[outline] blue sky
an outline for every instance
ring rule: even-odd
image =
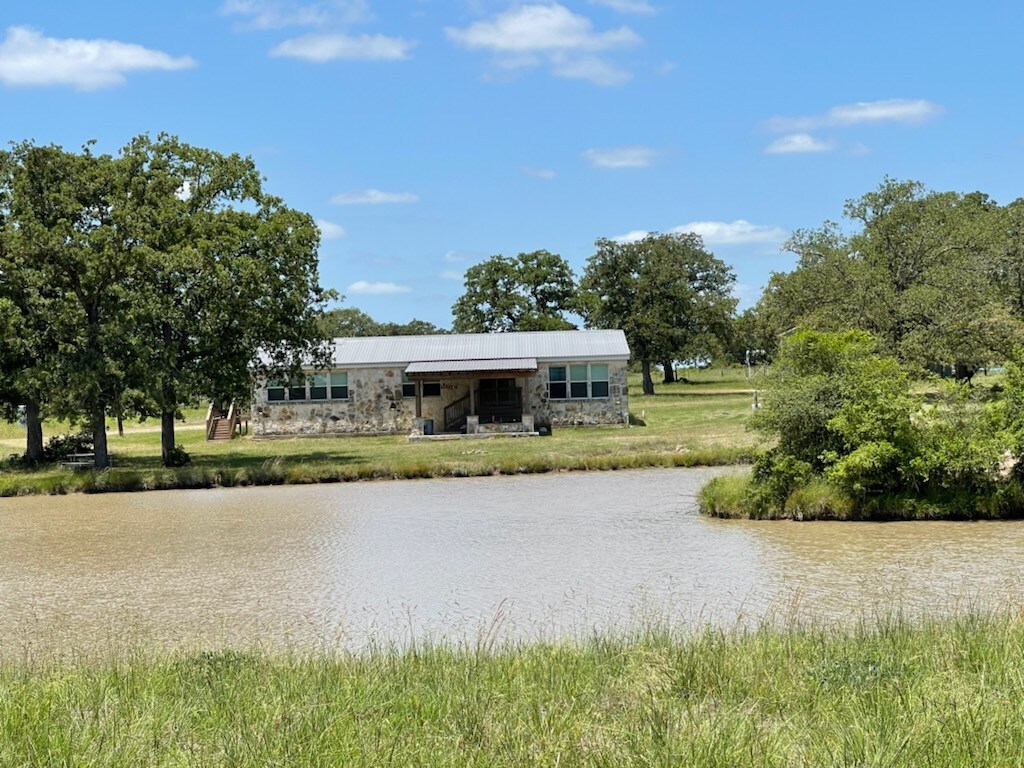
[[[465,268],[493,254],[545,249],[562,254],[581,273],[596,238],[684,228],[700,232],[710,250],[735,267],[742,306],[754,301],[770,272],[790,269],[793,259],[778,248],[790,231],[840,217],[843,202],[875,187],[885,175],[918,179],[933,189],[984,190],[1003,203],[1024,195],[1024,106],[1019,97],[1019,41],[1024,5],[992,1],[969,13],[962,3],[672,2],[665,0],[571,0],[513,3],[502,0],[181,0],[173,3],[101,2],[3,3],[0,18],[0,138],[77,146],[91,138],[112,152],[138,132],[171,132],[194,144],[253,155],[272,192],[322,221],[321,280],[379,320],[405,321],[414,316],[447,326]]]

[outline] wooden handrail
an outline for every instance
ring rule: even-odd
[[[205,435],[207,440],[211,440],[211,433],[213,422],[213,418],[214,404],[211,400],[208,410],[206,418],[206,424]]]
[[[445,407],[444,412],[444,428],[446,431],[456,426],[468,413],[470,409],[470,395],[468,394]]]

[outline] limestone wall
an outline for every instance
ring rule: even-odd
[[[283,402],[268,402],[265,388],[257,387],[254,398],[252,430],[255,437],[338,435],[351,434],[407,434],[411,432],[415,415],[415,397],[402,398],[402,368],[370,368],[366,369],[348,369],[349,400]],[[445,406],[469,393],[466,382],[441,382],[441,397],[422,397],[423,417],[435,420],[435,430],[443,429],[443,415]]]
[[[552,400],[548,398],[548,364],[541,363],[536,376],[530,379],[529,404],[537,425],[549,427],[586,426],[628,424],[628,396],[627,363],[609,363],[609,398],[569,400]]]

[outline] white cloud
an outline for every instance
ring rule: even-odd
[[[656,9],[646,0],[590,0],[591,4],[603,6],[607,7],[619,12],[624,13],[641,14],[648,15],[656,13]]]
[[[316,2],[298,2],[294,0],[225,0],[221,7],[221,14],[246,18],[249,26],[255,29],[275,29],[293,26],[323,26],[329,23],[352,24],[366,22],[373,18],[365,0],[320,0]]]
[[[286,40],[274,47],[270,52],[270,56],[297,58],[318,63],[336,60],[390,61],[407,59],[410,48],[414,47],[414,42],[400,38],[376,34],[366,34],[355,36],[339,33],[306,35]]]
[[[642,146],[628,146],[626,147],[600,149],[590,148],[582,154],[593,167],[612,169],[646,167],[652,164],[656,154],[653,148]]]
[[[465,260],[463,256],[454,251],[448,251],[443,255],[443,260],[448,263],[457,263]]]
[[[320,230],[321,234],[323,240],[331,240],[344,238],[348,235],[345,230],[341,225],[322,219],[317,219],[315,223]]]
[[[150,70],[181,70],[196,66],[195,60],[187,56],[175,57],[161,51],[146,48],[140,45],[101,39],[49,38],[28,26],[12,26],[7,29],[5,38],[0,43],[0,82],[16,86],[70,85],[83,90],[88,90],[124,84],[128,72]]]
[[[907,124],[920,124],[939,117],[945,111],[941,105],[924,99],[890,99],[871,102],[860,102],[832,107],[822,114],[793,117],[774,116],[764,123],[769,130],[780,132],[803,132],[824,127],[844,127],[861,124],[891,122]]]
[[[769,154],[819,153],[832,150],[835,145],[831,142],[823,141],[805,133],[797,133],[781,137],[765,148],[764,153]]]
[[[441,272],[440,277],[445,280],[461,282],[464,280],[464,273],[459,271],[451,270],[446,270]]]
[[[555,76],[587,80],[600,85],[618,85],[629,79],[630,73],[598,55],[602,52],[639,45],[643,40],[627,26],[598,33],[588,17],[576,14],[557,3],[515,6],[487,21],[478,21],[465,28],[446,28],[445,32],[450,40],[470,50],[485,50],[495,55],[498,65],[507,69],[535,67],[546,63]]]
[[[686,233],[691,232],[700,236],[706,245],[735,245],[757,243],[771,243],[783,241],[788,235],[787,231],[777,226],[757,225],[741,219],[732,222],[716,221],[697,221],[675,227],[670,232],[675,233]]]
[[[527,175],[546,180],[550,180],[556,178],[556,172],[550,169],[529,167],[530,166],[524,166],[521,171]]]
[[[408,203],[418,202],[419,198],[417,194],[406,192],[391,193],[375,189],[368,189],[343,192],[335,195],[330,199],[331,203],[338,205]]]
[[[349,284],[346,290],[347,294],[370,295],[387,295],[411,293],[412,289],[407,286],[390,282],[373,282],[362,280]]]
[[[610,238],[612,241],[620,243],[629,243],[638,242],[646,237],[651,233],[647,230],[634,230],[624,234]]]
[[[788,231],[776,226],[758,225],[740,219],[732,222],[718,221],[696,221],[674,227],[667,231],[672,234],[693,233],[699,235],[705,244],[725,246],[761,243],[781,243],[788,235]],[[638,242],[652,233],[647,230],[634,230],[610,239],[616,242],[623,243]]]

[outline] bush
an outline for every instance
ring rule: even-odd
[[[753,465],[753,486],[760,502],[759,506],[764,506],[771,509],[783,510],[787,500],[794,491],[810,482],[815,473],[811,464],[773,449],[758,456]]]
[[[191,458],[182,445],[179,444],[167,452],[164,462],[166,467],[182,467],[191,463]]]
[[[94,450],[92,434],[82,432],[75,434],[64,434],[51,437],[44,449],[44,460],[50,462],[65,461],[71,454],[90,453]]]

